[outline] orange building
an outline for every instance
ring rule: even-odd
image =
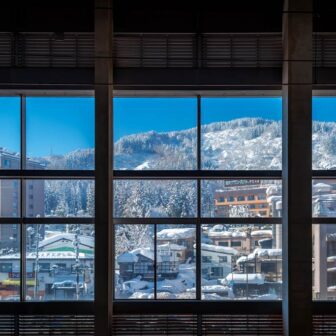
[[[252,184],[240,185],[233,187],[228,187],[222,190],[217,190],[214,197],[215,207],[215,215],[221,217],[232,217],[235,211],[239,212],[241,217],[241,212],[245,212],[250,217],[269,217],[271,214],[271,209],[270,205],[267,201],[267,186],[259,184]]]

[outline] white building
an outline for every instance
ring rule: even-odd
[[[229,247],[220,246],[207,244],[201,244],[202,264],[202,277],[209,280],[214,279],[223,278],[232,271],[233,267],[234,256],[238,255],[238,251],[233,248]]]

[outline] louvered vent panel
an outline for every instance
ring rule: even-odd
[[[77,66],[80,67],[94,67],[94,54],[95,50],[94,45],[94,38],[93,34],[88,33],[84,33],[82,34],[78,34],[76,38],[77,40]]]
[[[281,36],[277,35],[265,35],[267,36],[259,35],[258,38],[258,66],[263,67],[282,67],[282,41]]]
[[[254,36],[238,36],[233,37],[232,44],[232,67],[258,67],[258,52],[257,47],[258,49],[257,38]]]
[[[149,35],[143,37],[142,43],[143,67],[157,67],[164,68],[168,66],[167,36],[147,36]]]
[[[315,36],[313,40],[313,66],[316,67],[322,67],[323,65],[323,38],[320,36]]]
[[[3,336],[12,336],[16,335],[15,332],[15,317],[12,315],[0,315],[0,335]]]
[[[232,335],[247,336],[245,335],[254,336],[266,335],[269,336],[278,336],[282,335],[282,320],[281,316],[259,315],[203,315],[202,320],[202,335],[207,336]]]
[[[169,335],[173,336],[178,335],[201,335],[208,336],[232,335],[243,336],[247,335],[254,336],[278,336],[282,335],[282,321],[281,316],[259,315],[204,315],[200,316],[192,315],[183,315],[179,316],[173,315],[154,315],[150,316],[138,315],[121,315],[113,317],[113,335],[120,336],[132,336]]]
[[[62,336],[94,336],[94,317],[85,315],[86,316],[52,315],[20,315],[19,318],[19,336],[42,336],[46,335],[51,336],[57,335]]]
[[[327,36],[323,35],[319,38],[321,38],[321,59],[322,63],[321,66],[324,67],[336,67],[336,36],[328,35]]]
[[[316,336],[321,336],[336,335],[336,315],[315,315],[313,319],[313,335]]]
[[[182,67],[187,68],[200,66],[206,68],[239,67],[282,67],[282,40],[280,34],[203,34],[199,37],[193,34],[146,34],[115,34],[114,41],[114,66],[121,68],[134,68],[149,67],[172,68]],[[94,33],[66,33],[62,36],[57,36],[53,33],[0,33],[0,67],[94,67]],[[336,67],[336,34],[328,33],[324,34],[316,34],[314,39],[313,54],[314,65],[318,67]],[[198,45],[198,38],[201,45]]]
[[[193,67],[194,45],[194,39],[192,34],[183,34],[179,35],[171,34],[151,34],[129,35],[120,34],[115,36],[114,49],[115,67],[149,67],[153,68],[157,67],[161,68],[184,67]]]
[[[52,38],[52,66],[57,67],[76,67],[76,39],[75,35],[71,34],[65,34],[63,38]]]
[[[197,317],[193,315],[119,315],[113,318],[113,329],[112,334],[116,336],[156,336],[160,335],[179,336],[179,335],[190,336],[197,335]]]
[[[190,34],[183,34],[179,35],[175,35],[167,36],[167,42],[168,62],[167,67],[182,67],[189,68],[194,66],[195,43],[195,39],[194,35]]]
[[[51,66],[52,62],[51,56],[52,52],[51,38],[51,34],[24,34],[23,39],[24,43],[23,50],[24,48],[23,65],[27,67],[47,67]]]
[[[22,48],[23,52],[23,65],[27,67],[93,67],[94,63],[94,39],[92,34],[79,34],[67,33],[62,36],[58,37],[54,34],[50,33],[26,33],[22,35],[23,44]]]
[[[128,68],[141,67],[142,65],[142,37],[139,35],[127,35],[129,36],[121,35],[116,35],[114,41],[114,65],[119,68],[124,68],[130,67]]]
[[[0,33],[0,67],[10,67],[12,63],[12,42],[13,38],[11,34],[9,33]]]
[[[232,40],[231,36],[225,35],[215,35],[205,34],[202,39],[202,63],[203,67],[209,67],[207,68],[216,67],[230,67],[232,60]]]

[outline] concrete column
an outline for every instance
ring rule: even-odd
[[[312,209],[311,205],[312,199],[311,182],[312,152],[311,144],[312,134],[312,0],[285,0],[283,18],[283,44],[284,50],[283,73],[283,243],[283,315],[284,335],[303,335],[307,336],[312,334]]]
[[[95,273],[96,277],[95,286],[95,313],[96,335],[103,336],[111,335],[112,297],[113,290],[112,251],[113,234],[112,227],[112,141],[112,112],[113,76],[112,53],[113,32],[112,9],[112,0],[95,0],[95,133],[96,148],[95,155],[96,170],[95,195],[96,223],[95,228]]]

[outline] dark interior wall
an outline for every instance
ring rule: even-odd
[[[197,31],[208,32],[259,32],[264,31],[277,32],[281,32],[282,12],[282,0],[264,1],[261,0],[249,1],[242,0],[238,1],[217,1],[213,0],[199,1],[171,0],[167,1],[145,0],[141,1],[123,0],[115,0],[115,15],[114,20],[116,32],[193,32]]]
[[[33,0],[20,1],[10,0],[1,2],[0,19],[0,31],[13,32],[92,32],[94,29],[94,0]]]
[[[314,6],[313,11],[314,9],[313,24],[313,30],[317,32],[335,32],[336,30],[335,17],[336,19],[336,1],[328,0],[314,0]]]
[[[224,0],[196,0],[192,1],[182,0],[114,0],[114,26],[116,32],[249,32],[282,32],[282,20],[283,0],[236,0],[232,1]],[[94,0],[37,0],[17,1],[13,0],[1,3],[0,18],[0,31],[17,32],[94,32]],[[330,0],[314,0],[314,31],[329,32],[336,31],[335,19],[336,15],[336,1]]]
[[[264,31],[277,32],[281,31],[282,7],[282,0],[256,0],[252,1],[242,0],[236,1],[218,0],[196,1],[178,0],[114,0],[114,24],[116,32],[193,32],[197,31],[210,32],[260,32]],[[71,0],[30,0],[19,2],[14,0],[1,4],[0,19],[0,31],[32,31],[89,32],[94,30],[94,18],[93,14],[94,0],[83,0],[79,1]]]

